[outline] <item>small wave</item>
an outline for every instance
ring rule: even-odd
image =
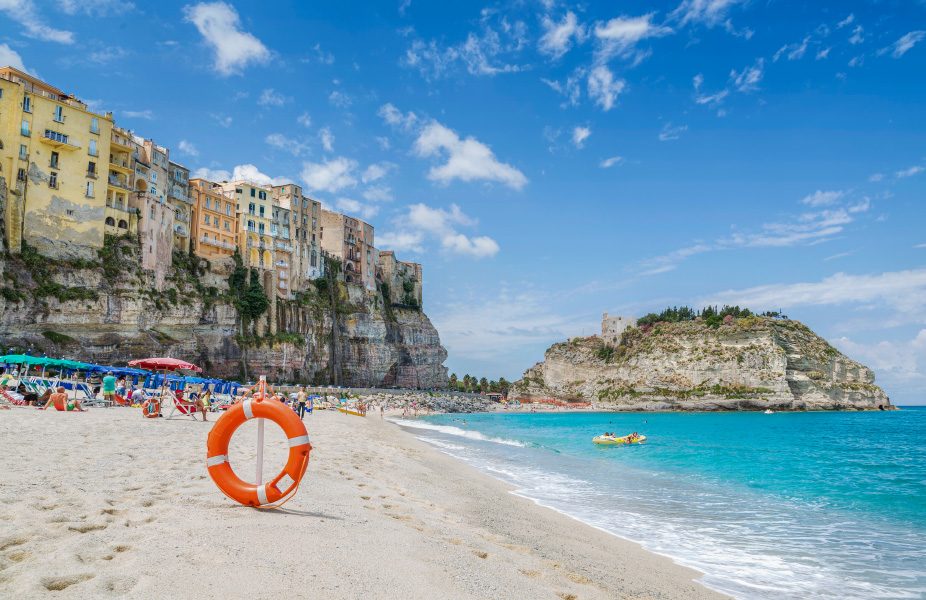
[[[444,434],[467,438],[474,440],[491,442],[510,446],[525,447],[525,444],[514,440],[493,437],[485,435],[477,431],[469,430],[465,430],[454,426],[444,425],[436,425],[421,421],[401,419],[390,419],[390,421],[403,427],[436,431]]]

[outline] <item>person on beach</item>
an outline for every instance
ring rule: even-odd
[[[211,389],[207,388],[202,395],[195,398],[196,407],[200,410],[202,414],[203,422],[207,422],[207,412],[211,406]]]
[[[55,405],[60,402],[63,407],[68,411],[75,410],[82,412],[87,411],[82,406],[79,400],[76,398],[69,400],[64,388],[59,386],[56,392],[51,394],[50,395],[46,404],[39,410],[47,410],[49,406]]]
[[[52,388],[47,388],[43,394],[38,400],[35,404],[44,406],[47,405],[49,398],[53,392]]]
[[[381,421],[384,417],[384,403],[382,402],[380,402],[379,406],[381,418]]]
[[[300,387],[299,391],[296,396],[297,408],[297,413],[300,419],[303,419],[305,414],[306,408],[307,394],[304,387]]]
[[[120,396],[125,397],[126,393],[126,380],[124,376],[118,379],[116,385],[116,394]]]
[[[105,402],[114,403],[115,401],[116,385],[116,378],[110,370],[102,380],[102,385],[103,397]]]

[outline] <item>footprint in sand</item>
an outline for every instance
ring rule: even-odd
[[[100,583],[100,588],[108,592],[119,595],[125,595],[134,587],[137,582],[137,578],[127,577],[110,577]]]
[[[131,546],[127,545],[118,545],[114,547],[114,551],[118,553],[122,553],[127,551],[131,549]]]
[[[80,525],[76,526],[73,525],[68,527],[68,530],[73,531],[80,533],[86,533],[101,530],[106,528],[108,524],[88,524],[84,525]]]
[[[487,552],[481,551],[473,551],[474,555],[482,559],[487,559],[489,555]]]
[[[21,536],[16,537],[8,538],[0,542],[0,551],[13,547],[24,544],[28,541],[28,538]]]
[[[88,580],[93,578],[95,574],[87,573],[73,575],[53,577],[43,577],[41,580],[42,585],[49,591],[61,591],[71,586]]]
[[[28,552],[23,550],[18,550],[7,554],[7,558],[11,561],[17,563],[21,562],[25,560],[32,555]]]

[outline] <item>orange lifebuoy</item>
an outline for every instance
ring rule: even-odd
[[[249,398],[232,406],[219,418],[208,436],[206,465],[210,476],[222,492],[232,499],[244,505],[257,507],[270,505],[287,498],[298,486],[307,468],[312,447],[304,424],[292,410],[272,398]],[[289,448],[288,460],[282,471],[271,481],[259,485],[246,482],[236,475],[228,461],[228,450],[230,441],[237,428],[251,418],[264,418],[273,421],[283,430],[288,440]],[[284,490],[280,490],[278,485],[286,475],[293,481]]]
[[[154,418],[160,416],[160,402],[156,399],[151,399],[145,401],[142,405],[143,416],[149,418]]]

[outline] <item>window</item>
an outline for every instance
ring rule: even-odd
[[[156,182],[157,180],[157,173],[156,171],[152,171],[150,174],[150,179],[152,182]]]
[[[251,188],[250,191],[250,196],[253,197],[255,196],[255,189]]]
[[[64,122],[63,107],[59,105],[56,105],[54,111],[54,120],[57,122],[62,123]]]
[[[208,198],[206,198],[205,203],[205,207],[206,209],[210,209],[211,207],[211,200]]]
[[[204,215],[204,224],[210,224],[210,218],[208,214]]]
[[[17,174],[17,181],[24,182],[26,181],[26,170],[23,168],[19,168]]]
[[[23,118],[21,126],[21,134],[24,136],[29,136],[31,135],[30,130],[30,124],[28,120]]]
[[[48,165],[52,168],[59,168],[59,153],[52,150],[50,158],[50,165]]]
[[[98,156],[97,141],[92,139],[90,139],[88,147],[88,154],[91,156]]]
[[[265,208],[264,206],[260,206],[259,209],[259,213],[260,217],[264,217],[265,215]]]
[[[90,132],[95,134],[99,134],[99,120],[96,116],[91,118],[90,128]]]
[[[58,181],[57,176],[58,174],[54,172],[51,172],[49,178],[49,187],[57,189],[58,187]]]
[[[88,161],[87,173],[88,177],[92,177],[95,178],[96,176],[96,163],[92,161]]]
[[[24,160],[28,158],[28,149],[26,145],[24,144],[20,144],[19,158]]]
[[[224,220],[224,228],[226,231],[230,231],[230,222],[226,220],[225,222]]]
[[[264,223],[259,223],[258,226],[258,231],[261,235],[262,234],[265,232],[265,227]]]
[[[31,99],[27,94],[24,98],[22,106],[23,106],[23,111],[29,113],[31,112]]]
[[[230,216],[231,214],[231,204],[227,202],[225,207],[226,209],[226,216]]]
[[[150,188],[150,194],[154,196],[158,195],[157,194],[157,190],[156,186],[152,185]]]
[[[240,188],[236,188],[235,190],[236,194],[240,194],[242,193],[242,189]]]
[[[262,191],[260,191],[258,195],[258,196],[260,200],[265,200],[266,198],[266,192]]]
[[[255,224],[253,220],[249,220],[247,223],[247,228],[252,231],[255,229]]]
[[[254,203],[250,203],[249,206],[249,214],[254,215],[255,213],[255,205]]]
[[[86,183],[86,197],[91,198],[95,197],[94,196],[94,182],[90,181]]]

